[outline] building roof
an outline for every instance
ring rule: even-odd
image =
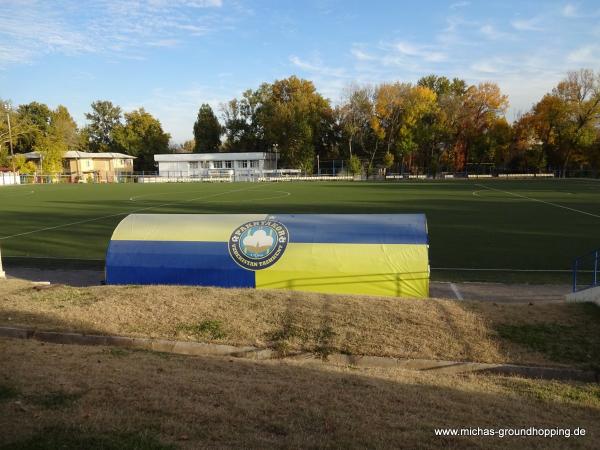
[[[76,151],[66,151],[62,158],[73,159],[136,159],[136,157],[129,155],[120,153],[112,152],[102,152],[96,153]],[[40,159],[40,152],[30,152],[23,155],[28,159]]]
[[[238,153],[189,153],[167,154],[158,154],[154,155],[154,160],[157,162],[183,162],[206,161],[221,161],[230,160],[234,161],[243,160],[263,160],[268,159],[271,153],[259,152],[240,152]]]

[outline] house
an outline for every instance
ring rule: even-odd
[[[62,164],[63,168],[62,175],[67,176],[70,182],[85,182],[89,181],[102,182],[111,182],[118,181],[119,176],[132,174],[133,170],[133,161],[135,157],[121,153],[109,152],[92,153],[77,151],[68,151],[64,153]],[[34,161],[38,168],[41,168],[42,156],[39,152],[24,153],[27,160]]]
[[[158,164],[159,178],[179,179],[183,178],[194,179],[216,179],[232,181],[247,181],[256,180],[268,174],[273,174],[277,168],[277,162],[275,153],[257,152],[243,152],[239,153],[195,153],[173,154],[158,154],[153,157]]]

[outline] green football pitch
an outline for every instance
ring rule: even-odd
[[[0,244],[5,261],[57,261],[44,258],[102,260],[112,232],[120,220],[130,213],[426,213],[430,238],[430,260],[434,278],[536,281],[568,281],[572,258],[600,247],[600,181],[579,179],[552,180],[459,180],[386,183],[236,183],[230,184],[188,183],[174,184],[26,185],[0,188]]]

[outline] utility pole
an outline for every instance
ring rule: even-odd
[[[320,176],[320,157],[317,153],[317,160],[318,176]]]
[[[272,146],[275,153],[275,174],[277,177],[278,165],[278,144],[276,143]]]
[[[11,161],[13,176],[14,183],[16,186],[16,174],[14,158],[14,153],[12,139],[10,116],[8,109],[8,103],[7,105],[7,111],[6,113],[8,126],[9,136],[9,144],[11,156]]]

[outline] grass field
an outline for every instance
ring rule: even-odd
[[[31,185],[0,188],[0,245],[5,256],[103,259],[113,229],[127,213],[145,213],[422,213],[427,214],[430,236],[430,259],[434,278],[487,279],[508,281],[515,277],[528,281],[568,281],[570,274],[561,272],[515,274],[496,272],[480,273],[456,270],[457,268],[502,269],[569,270],[573,258],[600,246],[600,182],[593,180],[461,180],[391,183],[173,184]]]

